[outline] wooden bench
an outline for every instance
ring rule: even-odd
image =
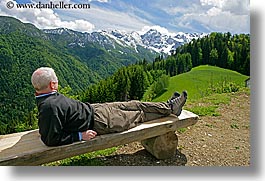
[[[5,135],[0,135],[0,165],[39,165],[86,153],[94,151],[108,148],[136,141],[141,141],[146,150],[159,159],[163,159],[168,158],[176,154],[178,139],[175,133],[176,129],[187,127],[195,124],[198,120],[198,116],[191,112],[183,110],[179,117],[173,115],[141,124],[129,130],[119,133],[108,134],[95,137],[95,138],[89,141],[82,141],[67,145],[52,147],[45,146],[40,139],[38,130],[27,131],[23,132]]]

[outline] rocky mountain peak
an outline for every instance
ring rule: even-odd
[[[170,33],[166,31],[159,31],[158,29],[152,28],[144,32],[139,32],[135,31],[129,32],[118,30],[103,30],[90,33],[84,33],[78,32],[65,28],[59,28],[57,29],[47,29],[42,31],[48,34],[69,35],[69,37],[75,37],[75,42],[82,42],[82,45],[86,43],[92,42],[97,43],[106,47],[106,45],[110,45],[115,48],[114,44],[117,43],[122,46],[131,47],[137,51],[137,47],[140,46],[158,53],[169,54],[179,46],[189,42],[193,39],[201,38],[207,34],[189,33],[181,33],[183,32],[175,33]],[[75,43],[73,42],[69,42],[70,44]]]

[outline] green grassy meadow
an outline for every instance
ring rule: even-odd
[[[156,102],[164,101],[168,100],[171,96],[173,92],[177,91],[181,93],[183,90],[187,90],[188,94],[188,100],[196,100],[206,96],[207,94],[207,89],[210,87],[214,87],[225,82],[232,82],[236,84],[240,87],[244,87],[245,85],[245,81],[248,77],[237,72],[213,66],[203,65],[194,68],[190,71],[170,78],[169,83],[169,85],[166,92],[165,92],[160,96],[154,99],[153,101]]]

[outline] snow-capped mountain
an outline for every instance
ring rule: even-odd
[[[134,31],[129,33],[124,31],[116,30],[105,31],[105,30],[88,33],[83,33],[75,31],[65,28],[60,28],[56,29],[47,29],[43,30],[46,34],[55,35],[63,35],[69,38],[68,42],[70,46],[78,45],[79,46],[85,46],[85,44],[89,42],[98,43],[106,48],[110,46],[114,49],[116,43],[124,47],[132,47],[137,53],[140,46],[158,53],[171,54],[177,47],[189,42],[193,39],[200,38],[208,34],[203,33],[199,34],[200,33],[184,33],[180,32],[176,33],[171,33],[157,30],[159,29],[152,28],[144,32],[138,32]]]
[[[192,34],[188,33],[184,33],[180,32],[175,34],[164,34],[155,29],[151,29],[143,35],[141,36],[142,38],[143,44],[158,52],[160,52],[168,54],[173,50],[182,45],[189,42],[194,38],[195,39],[205,36],[205,34],[198,34],[196,33]]]

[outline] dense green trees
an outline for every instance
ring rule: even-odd
[[[250,75],[250,34],[239,34],[231,35],[231,33],[220,33],[214,32],[204,37],[196,40],[194,40],[189,43],[177,48],[175,55],[177,55],[180,53],[191,53],[192,63],[193,67],[200,65],[207,64],[229,69],[234,70],[245,75]]]
[[[143,95],[146,90],[154,80],[156,78],[152,76],[150,72],[144,70],[144,66],[140,65],[132,65],[130,66],[121,68],[114,74],[108,78],[104,80],[102,80],[98,83],[90,86],[81,97],[82,101],[87,102],[93,103],[100,102],[123,101],[135,99],[141,99]]]
[[[166,71],[166,74],[170,76],[174,76],[188,71],[193,67],[192,64],[192,58],[190,53],[179,53],[167,57],[167,58],[158,57],[154,60],[152,64],[150,64],[146,65],[148,71],[149,70],[162,70]]]

